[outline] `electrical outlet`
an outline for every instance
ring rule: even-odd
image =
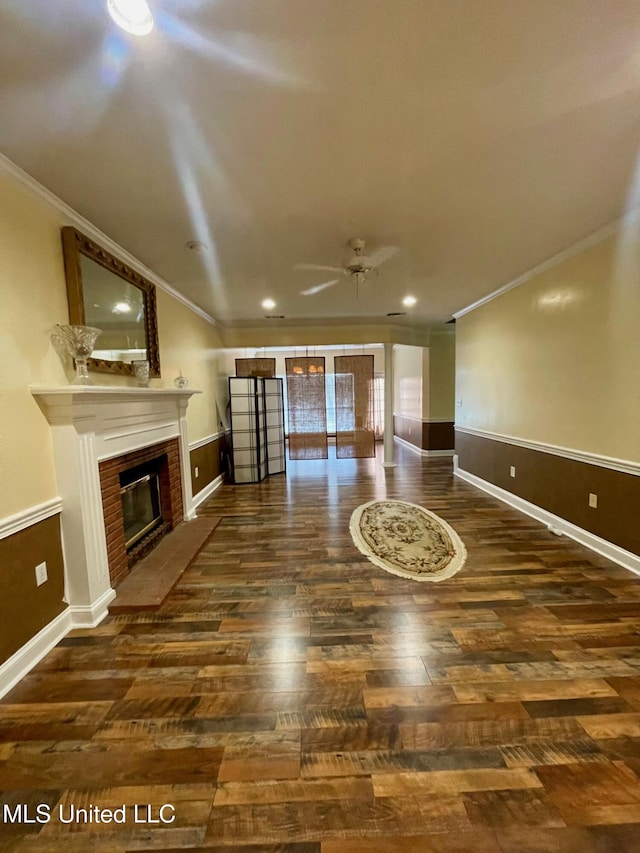
[[[462,399],[458,398],[460,399],[457,399],[456,404],[458,407],[462,407]]]
[[[194,470],[195,479],[199,477],[199,468],[197,465]]]
[[[597,494],[591,493],[589,493],[588,504],[590,508],[597,508],[598,502],[598,498]]]
[[[516,474],[516,470],[515,466],[510,466],[510,477],[515,478]]]
[[[38,587],[48,580],[47,566],[46,562],[42,562],[35,567],[36,583]]]

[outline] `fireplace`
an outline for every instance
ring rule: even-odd
[[[66,596],[75,625],[96,625],[106,615],[108,605],[115,596],[113,587],[130,572],[130,563],[147,545],[150,538],[196,516],[191,487],[186,409],[189,399],[196,391],[187,389],[81,386],[31,387],[33,394],[51,426],[57,482],[63,509],[61,517],[65,563]],[[127,541],[132,538],[125,530],[121,486],[120,473],[165,456],[167,461],[153,471],[157,474],[162,523],[144,533],[127,549]]]

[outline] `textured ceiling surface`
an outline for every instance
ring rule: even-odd
[[[634,201],[640,125],[640,5],[634,0],[164,0],[150,0],[156,26],[145,39],[125,35],[108,18],[103,0],[4,0],[0,5],[0,151],[223,324],[260,324],[266,312],[302,322],[385,318],[388,313],[408,310],[407,323],[438,323],[623,214]],[[400,250],[358,289],[346,276],[296,268],[296,264],[341,265],[349,256],[348,239],[364,237],[368,250],[392,244]],[[309,296],[301,293],[338,276],[338,283]],[[415,308],[403,309],[401,299],[408,294],[417,297]],[[208,247],[200,254],[185,248],[194,239]],[[259,305],[268,296],[277,306],[267,312]]]

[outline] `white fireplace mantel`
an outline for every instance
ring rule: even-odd
[[[201,392],[188,389],[165,389],[126,387],[75,386],[51,387],[32,386],[30,390],[51,425],[58,488],[62,501],[62,528],[67,601],[74,610],[77,622],[95,626],[106,614],[108,605],[116,595],[110,584],[105,528],[98,466],[102,461],[174,438],[179,440],[182,489],[185,521],[195,517],[192,494],[186,412],[190,396]]]

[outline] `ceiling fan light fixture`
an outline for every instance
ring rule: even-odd
[[[363,254],[365,246],[365,240],[361,238],[352,238],[347,245],[355,253],[340,266],[335,266],[312,264],[295,264],[295,269],[306,270],[329,271],[344,276],[357,287],[365,281],[370,273],[379,274],[379,266],[395,256],[399,251],[398,246],[386,245],[380,246],[373,251],[370,256]],[[329,281],[310,287],[300,291],[301,295],[308,296],[314,295],[338,283],[340,279],[336,278]]]
[[[116,24],[129,33],[140,36],[149,34],[152,30],[154,25],[154,20],[146,0],[107,0],[107,6],[109,14]]]

